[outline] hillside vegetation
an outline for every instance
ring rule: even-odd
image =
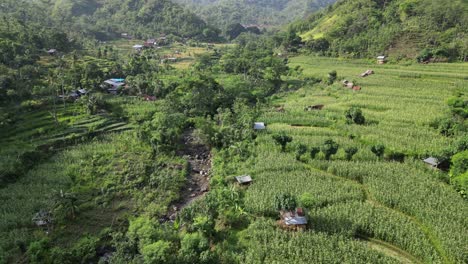
[[[160,34],[172,34],[180,37],[201,38],[217,38],[216,28],[208,27],[204,21],[193,13],[179,5],[167,0],[122,1],[118,0],[54,0],[47,2],[34,1],[17,3],[11,0],[7,0],[1,13],[6,19],[12,17],[18,19],[24,23],[33,21],[68,32],[81,37],[104,40],[120,37],[121,33],[128,33],[131,37],[144,38],[156,37]],[[44,14],[37,17],[36,14]]]
[[[427,60],[433,57],[442,59],[467,60],[468,56],[468,2],[460,0],[451,1],[439,0],[342,0],[323,11],[313,14],[308,18],[292,24],[291,29],[299,34],[307,44],[310,50],[335,56],[366,57],[384,54],[397,58],[407,57],[412,58],[418,58],[422,61]]]
[[[232,24],[237,23],[264,26],[274,26],[283,25],[296,19],[300,19],[311,13],[320,9],[336,1],[337,0],[245,0],[174,0],[172,1],[190,6],[194,12],[202,17],[210,24],[219,26],[223,29]]]

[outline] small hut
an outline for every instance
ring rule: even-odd
[[[387,57],[382,55],[380,56],[378,56],[377,59],[377,63],[380,64],[385,64],[387,61]]]
[[[244,175],[240,176],[237,176],[235,177],[238,183],[242,185],[247,185],[251,183],[252,183],[252,179],[250,175]]]
[[[375,73],[374,72],[373,70],[368,70],[363,73],[359,75],[361,76],[359,77],[366,77]]]
[[[266,128],[266,124],[263,122],[255,122],[254,125],[254,130],[265,130]]]
[[[307,223],[307,219],[304,212],[302,208],[297,208],[293,211],[281,211],[280,214],[281,218],[280,223],[283,227],[284,228],[298,231],[302,231],[306,229]]]
[[[53,220],[52,216],[50,212],[43,210],[38,211],[32,219],[32,220],[36,226],[41,227],[47,226],[50,224],[52,224]]]
[[[138,45],[135,45],[134,44],[133,49],[137,51],[141,51],[142,50],[144,46],[142,45],[136,44]]]
[[[440,163],[437,158],[433,157],[430,157],[423,160],[423,162],[428,166],[433,169],[438,169],[438,168],[440,164]]]
[[[50,49],[46,52],[51,56],[52,56],[56,55],[57,51],[56,49]]]

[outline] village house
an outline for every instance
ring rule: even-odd
[[[156,43],[156,39],[148,39],[144,44],[145,47],[153,47],[155,46],[157,42]]]
[[[124,80],[125,82],[125,79],[119,78],[115,78],[113,79],[109,79],[105,81],[104,82],[101,86],[101,88],[107,90],[107,92],[111,93],[112,94],[117,94],[118,90],[120,87],[125,85]]]

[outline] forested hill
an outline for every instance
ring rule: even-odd
[[[174,0],[172,1],[192,7],[195,13],[204,18],[209,24],[218,25],[222,28],[226,28],[229,24],[238,23],[264,26],[279,25],[286,24],[296,19],[302,18],[309,14],[337,1],[335,0]]]
[[[314,14],[305,20],[299,21],[291,25],[291,30],[296,32],[307,42],[309,49],[331,55],[358,57],[373,56],[379,54],[387,54],[395,58],[400,57],[418,58],[423,61],[434,57],[466,60],[468,55],[468,2],[463,0],[448,1],[444,0],[342,0],[323,11]]]
[[[122,33],[127,33],[138,38],[152,37],[159,33],[170,34],[178,36],[205,39],[217,36],[217,29],[209,28],[203,20],[183,7],[168,0],[140,0],[136,1],[124,0],[54,0],[25,2],[20,0],[21,6],[17,1],[7,0],[3,4],[0,13],[3,17],[14,17],[19,20],[34,20],[40,24],[58,28],[69,33],[103,40],[118,36]],[[34,14],[37,10],[41,11],[41,16],[29,15]]]

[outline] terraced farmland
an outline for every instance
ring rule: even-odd
[[[290,66],[301,66],[305,76],[325,78],[328,72],[335,70],[339,73],[338,83],[328,87],[324,85],[305,86],[296,91],[284,93],[275,97],[271,104],[284,107],[284,112],[267,109],[259,120],[268,123],[268,129],[259,133],[256,140],[254,165],[245,164],[245,171],[253,176],[255,182],[246,191],[245,198],[246,210],[257,218],[245,235],[250,249],[245,254],[246,263],[257,263],[262,253],[268,263],[294,262],[301,263],[319,262],[334,263],[465,263],[467,258],[468,204],[452,187],[440,180],[442,173],[428,168],[422,163],[421,158],[438,153],[464,135],[451,138],[442,135],[429,125],[449,113],[445,100],[457,90],[468,91],[468,64],[400,65],[375,65],[369,62],[301,56],[290,59]],[[300,199],[307,196],[309,229],[303,233],[289,233],[279,230],[271,220],[278,217],[274,206],[275,196],[281,193],[291,193]],[[320,152],[314,159],[307,153],[297,160],[294,149],[299,143],[310,147],[320,147],[326,139],[332,139],[339,144],[339,150],[328,162]],[[388,161],[377,157],[369,148],[374,144],[382,144],[390,151],[397,151],[405,154],[405,162]],[[346,123],[344,112],[352,106],[361,108],[368,123],[361,125]],[[282,132],[294,138],[284,154],[274,142],[272,135]],[[344,79],[355,80],[362,88],[361,92],[343,88],[340,81]],[[355,146],[359,151],[350,160],[346,160],[344,149]],[[304,106],[324,104],[323,110],[304,111]],[[363,79],[357,76],[368,69],[374,70],[375,74]],[[343,253],[342,246],[349,250]]]

